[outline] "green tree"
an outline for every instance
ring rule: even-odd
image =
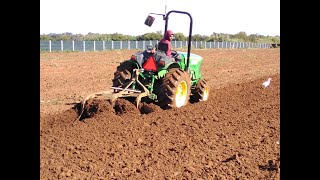
[[[158,30],[160,31],[156,31],[156,33],[162,36],[164,35],[162,34],[164,34],[162,30]]]
[[[77,35],[72,35],[71,39],[77,41],[81,41],[83,37],[83,35],[81,34],[75,34]]]
[[[55,41],[62,40],[88,41],[131,41],[138,40],[136,41],[149,40],[158,40],[162,39],[163,35],[162,30],[156,32],[148,33],[141,35],[135,36],[119,34],[120,33],[106,34],[102,34],[89,32],[89,33],[85,35],[79,34],[73,34],[69,32],[58,34],[54,33],[44,34],[40,35],[40,40],[51,40]],[[192,36],[192,41],[214,41],[225,42],[229,41],[234,42],[243,42],[266,43],[273,43],[280,44],[280,36],[265,36],[258,34],[250,34],[249,36],[244,32],[242,31],[234,35],[232,34],[218,33],[214,32],[209,36],[204,35],[196,34]],[[179,41],[184,41],[188,40],[188,36],[184,36],[183,33],[175,33],[175,37],[174,40]]]
[[[192,36],[192,41],[201,41],[202,39],[202,35],[198,34],[196,34]]]
[[[161,40],[162,37],[163,36],[158,33],[151,32],[153,33],[147,33],[143,35],[143,40]]]
[[[57,36],[56,40],[59,40],[57,41],[62,40],[64,41],[71,40],[71,36],[65,34],[61,34]]]
[[[54,38],[48,35],[40,35],[40,40],[54,40]]]
[[[111,36],[111,40],[114,41],[122,41],[127,40],[125,36],[122,34],[116,33],[114,33],[109,36]]]
[[[186,41],[188,37],[184,36],[184,34],[182,33],[175,33],[174,36],[174,40],[177,41]]]
[[[248,37],[249,42],[251,42],[256,43],[258,40],[259,39],[258,34],[250,34]]]
[[[246,32],[242,31],[236,34],[235,35],[234,37],[240,39],[244,39],[242,40],[247,41],[248,38]]]

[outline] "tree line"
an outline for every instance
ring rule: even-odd
[[[59,34],[53,33],[40,35],[40,40],[46,40],[59,41],[61,40],[66,41],[70,40],[79,41],[132,41],[155,40],[161,40],[163,36],[163,31],[158,31],[156,32],[146,33],[142,35],[135,36],[119,34],[120,33],[105,34],[93,33],[89,32],[87,35],[77,34],[73,34],[69,32]],[[243,31],[236,34],[215,33],[214,31],[210,36],[204,35],[196,34],[192,36],[192,41],[204,41],[211,42],[209,41],[224,42],[242,42],[263,43],[280,44],[280,36],[266,36],[258,34],[253,34],[247,35],[247,33]],[[174,40],[179,41],[187,41],[188,37],[183,34],[178,32],[179,33],[175,33]]]

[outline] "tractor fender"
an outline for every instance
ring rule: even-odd
[[[141,69],[142,67],[137,61],[133,60],[129,60],[125,61],[125,62],[133,64],[137,69]]]
[[[175,62],[170,62],[166,64],[165,65],[164,67],[160,67],[158,71],[158,77],[160,78],[164,77],[169,70],[173,68],[177,68],[181,69],[181,67],[179,63]]]
[[[170,63],[166,64],[164,69],[167,69],[168,70],[172,68],[181,68],[179,63],[175,62],[168,62]]]

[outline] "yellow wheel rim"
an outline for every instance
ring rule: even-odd
[[[181,106],[185,105],[185,104],[187,97],[188,87],[186,82],[185,81],[181,81],[178,86],[176,92],[175,100],[176,104],[177,107],[181,107]]]
[[[208,100],[209,94],[209,88],[207,87],[205,87],[203,94],[202,100],[204,101]]]

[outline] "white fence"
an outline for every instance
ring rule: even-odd
[[[48,52],[57,51],[84,51],[82,52],[91,51],[98,51],[118,49],[146,49],[146,45],[153,45],[158,44],[158,41],[61,41],[40,41],[40,51],[50,51]],[[238,42],[216,42],[196,41],[192,41],[191,44],[192,48],[196,49],[219,48],[272,48],[272,44],[268,43],[260,43]],[[173,49],[178,48],[187,48],[188,44],[188,41],[175,41],[171,42]]]

